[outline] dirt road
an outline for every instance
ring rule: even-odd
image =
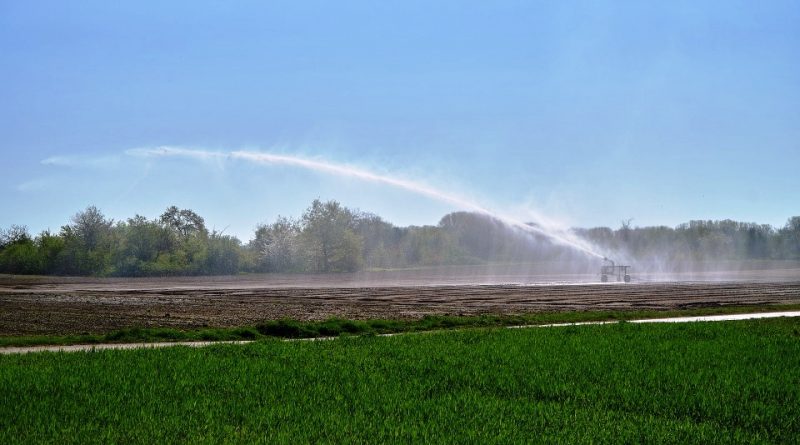
[[[129,327],[173,327],[230,326],[251,325],[265,320],[285,318],[316,320],[337,317],[358,319],[371,318],[409,318],[432,314],[507,314],[547,311],[593,310],[669,309],[731,305],[758,305],[800,303],[800,275],[791,270],[780,282],[715,282],[615,284],[488,284],[484,285],[454,284],[410,286],[396,276],[373,276],[360,282],[346,280],[346,276],[258,276],[217,278],[143,279],[40,279],[0,277],[0,335],[94,333]],[[580,277],[572,277],[573,282],[580,282]]]

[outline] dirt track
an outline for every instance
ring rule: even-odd
[[[37,279],[0,277],[0,335],[101,332],[127,327],[146,327],[161,326],[182,327],[251,325],[264,320],[284,318],[323,319],[334,316],[348,318],[404,318],[435,314],[521,313],[526,312],[579,310],[669,309],[728,305],[753,305],[787,303],[800,303],[800,275],[797,270],[783,272],[780,282],[725,282],[602,284],[471,285],[456,284],[409,286],[396,275],[376,273],[371,276],[265,276],[222,278],[138,279]],[[572,277],[572,282],[579,282],[581,277]]]

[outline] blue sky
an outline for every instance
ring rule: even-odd
[[[280,165],[259,165],[233,160],[204,161],[185,157],[153,158],[127,155],[131,149],[167,146],[227,152],[243,149],[332,161],[414,180],[474,199],[487,207],[524,217],[537,213],[575,226],[618,225],[621,219],[634,218],[634,225],[673,225],[693,219],[733,219],[781,225],[800,210],[800,5],[796,2],[597,2],[302,2],[92,2],[0,1],[0,227],[24,223],[34,231],[56,229],[77,211],[93,203],[117,220],[138,213],[154,218],[171,204],[195,209],[211,226],[248,239],[255,225],[282,215],[299,216],[313,198],[332,199],[381,215],[397,224],[433,224],[454,206],[383,185]]]

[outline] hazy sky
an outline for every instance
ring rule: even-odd
[[[537,213],[578,226],[618,225],[621,219],[634,218],[633,225],[673,225],[693,219],[733,219],[781,225],[800,209],[800,3],[775,1],[599,2],[404,1],[392,2],[216,2],[0,1],[0,227],[26,223],[32,230],[57,229],[77,211],[93,203],[117,220],[138,213],[154,218],[172,204],[197,210],[211,226],[248,239],[255,225],[282,215],[299,216],[313,198],[336,199],[349,206],[378,213],[396,224],[433,224],[454,206],[383,185],[305,170],[291,165],[259,165],[231,158],[153,157],[132,155],[130,150],[166,146],[224,152],[243,149],[336,162],[419,181],[475,200],[484,206],[525,218]]]

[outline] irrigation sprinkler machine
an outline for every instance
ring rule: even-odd
[[[606,257],[603,258],[605,263],[601,266],[601,282],[608,282],[610,277],[618,282],[624,281],[626,283],[631,282],[630,271],[631,266],[623,265],[616,265],[614,261]]]

